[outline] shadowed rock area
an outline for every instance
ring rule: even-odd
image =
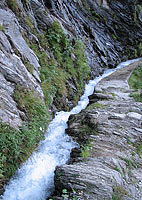
[[[117,71],[100,81],[96,87],[94,94],[90,98],[90,105],[81,113],[75,116],[71,116],[69,120],[67,132],[70,135],[81,145],[81,150],[74,150],[72,153],[73,157],[71,163],[58,167],[57,168],[55,174],[55,183],[56,191],[62,191],[65,187],[68,192],[69,199],[73,198],[87,200],[109,200],[113,199],[130,200],[141,200],[142,196],[142,160],[141,155],[142,123],[142,103],[138,102],[135,102],[133,98],[128,95],[134,91],[129,88],[128,79],[133,69],[137,67],[141,62],[132,64],[125,68]],[[63,193],[61,197],[53,197],[53,199],[63,199]],[[96,101],[96,95],[98,98]]]

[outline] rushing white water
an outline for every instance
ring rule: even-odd
[[[139,60],[140,59],[131,60],[124,62],[120,63],[115,69],[108,70],[101,76],[97,77],[93,80],[89,81],[89,82],[85,87],[85,91],[83,95],[80,99],[77,106],[73,108],[70,112],[66,112],[62,111],[57,113],[55,117],[49,126],[44,141],[40,142],[38,149],[32,155],[17,171],[14,177],[10,180],[9,184],[5,188],[5,192],[1,198],[4,200],[44,200],[50,195],[54,188],[54,170],[57,165],[61,165],[66,163],[70,156],[71,149],[78,145],[73,142],[71,138],[65,134],[65,130],[67,127],[67,122],[70,115],[79,113],[83,108],[84,110],[89,102],[88,96],[92,94],[96,85],[100,80],[109,75],[118,69],[126,66]]]

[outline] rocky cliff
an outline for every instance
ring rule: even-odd
[[[65,194],[68,199],[101,200],[103,199],[108,200],[141,200],[142,196],[142,184],[141,180],[142,168],[141,164],[142,160],[141,156],[142,150],[141,141],[142,127],[141,123],[142,117],[142,103],[136,101],[129,95],[135,91],[130,89],[128,83],[128,79],[132,70],[139,65],[136,63],[117,71],[103,80],[96,86],[94,94],[90,98],[90,105],[83,111],[79,114],[70,116],[67,132],[70,135],[80,144],[81,149],[74,149],[72,163],[57,167],[55,175],[55,181],[56,191],[60,192],[61,197],[53,197],[53,199],[64,199]]]
[[[1,121],[0,126],[0,135],[1,139],[0,150],[0,171],[1,185],[13,175],[19,164],[26,160],[38,143],[44,136],[44,132],[52,116],[51,112],[61,109],[69,109],[78,99],[83,90],[84,84],[88,79],[102,72],[104,68],[113,67],[122,60],[142,55],[142,28],[142,8],[139,1],[100,1],[82,0],[78,1],[54,0],[47,1],[41,0],[1,0],[0,5],[0,100],[0,117]]]

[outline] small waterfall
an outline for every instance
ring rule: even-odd
[[[45,200],[53,192],[54,188],[54,170],[57,165],[61,165],[66,163],[70,157],[70,153],[72,149],[78,145],[74,142],[72,140],[67,134],[66,136],[65,130],[67,127],[67,122],[70,115],[79,113],[83,108],[84,110],[89,102],[88,96],[92,94],[96,85],[100,80],[109,75],[118,69],[126,66],[139,60],[140,59],[131,60],[124,62],[120,63],[115,69],[108,70],[101,76],[97,77],[93,80],[90,80],[88,84],[85,87],[85,91],[79,101],[77,106],[73,108],[70,112],[63,112],[65,111],[58,112],[53,120],[50,124],[46,133],[44,141],[41,141],[37,149],[27,161],[19,168],[15,174],[15,176],[11,178],[10,182],[6,185],[4,194],[1,196],[2,200]]]

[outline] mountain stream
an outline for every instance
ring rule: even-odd
[[[77,106],[76,106],[69,112],[65,112],[63,111],[56,113],[55,118],[50,122],[49,126],[45,135],[45,140],[41,141],[36,151],[32,155],[17,171],[14,176],[5,187],[5,191],[1,199],[4,200],[45,200],[53,192],[54,188],[54,171],[57,165],[61,165],[66,163],[70,157],[71,150],[79,144],[74,143],[68,135],[66,135],[65,130],[67,127],[67,122],[70,115],[79,113],[81,110],[85,109],[89,102],[88,96],[92,94],[96,85],[100,80],[109,75],[118,69],[126,66],[139,60],[138,58],[133,60],[129,60],[125,62],[120,63],[115,69],[110,69],[104,72],[104,74],[100,76],[95,78],[94,80],[90,80],[88,84],[85,86],[85,90],[79,101]]]

